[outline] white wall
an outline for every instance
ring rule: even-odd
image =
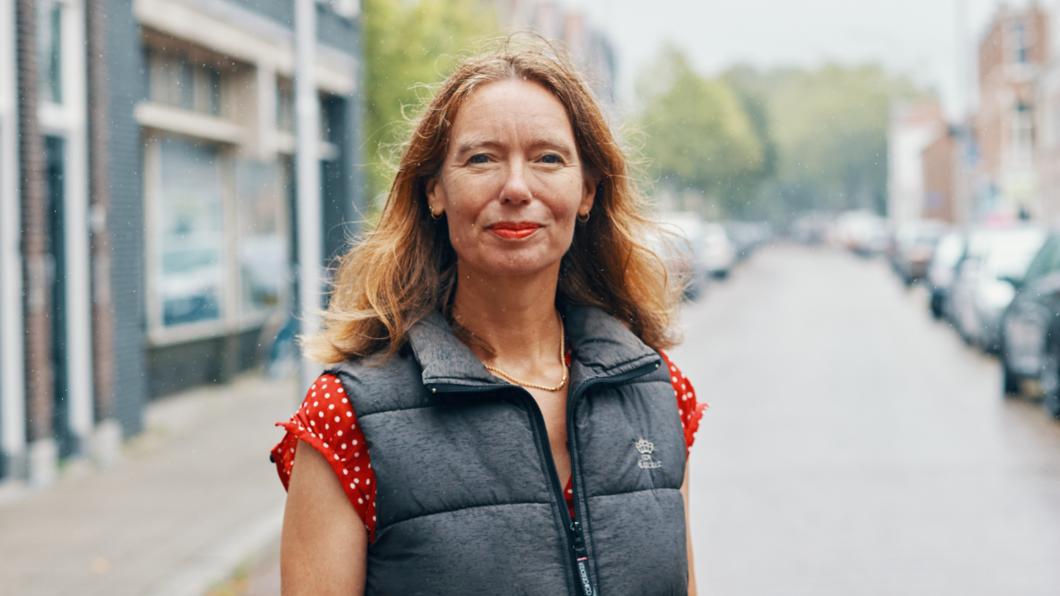
[[[903,109],[899,108],[893,112],[888,134],[888,217],[892,222],[897,223],[920,219],[924,208],[923,167],[921,154],[926,147],[945,131],[939,123],[907,122],[904,117]]]
[[[25,452],[23,360],[22,285],[20,250],[20,213],[18,195],[17,96],[16,88],[14,0],[0,0],[0,451],[17,458]]]

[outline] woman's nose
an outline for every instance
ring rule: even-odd
[[[519,204],[528,203],[533,197],[528,185],[525,172],[526,164],[519,160],[513,160],[507,169],[507,177],[501,191],[500,200],[505,203]]]

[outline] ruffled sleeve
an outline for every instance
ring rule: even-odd
[[[710,404],[698,402],[692,385],[679,369],[673,364],[665,353],[660,352],[670,373],[671,383],[674,388],[685,436],[686,448],[686,454],[689,452],[695,440],[695,435],[699,428],[700,422],[704,412]]]
[[[357,424],[356,418],[342,385],[334,375],[324,374],[310,387],[301,406],[289,421],[276,423],[288,432],[270,453],[284,488],[288,489],[297,446],[300,440],[312,446],[329,462],[345,493],[365,525],[370,540],[374,540],[375,522],[375,479],[363,433]]]

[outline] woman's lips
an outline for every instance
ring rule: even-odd
[[[543,226],[539,224],[530,222],[501,222],[488,227],[492,232],[501,237],[507,239],[522,239],[531,235]]]

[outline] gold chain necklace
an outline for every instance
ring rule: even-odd
[[[563,370],[563,375],[560,384],[552,387],[534,384],[519,380],[500,370],[488,364],[484,364],[486,369],[500,376],[511,383],[524,387],[538,389],[551,392],[555,392],[561,389],[567,383],[567,367],[565,359],[565,335],[562,330],[562,323],[561,326],[560,360]]]

